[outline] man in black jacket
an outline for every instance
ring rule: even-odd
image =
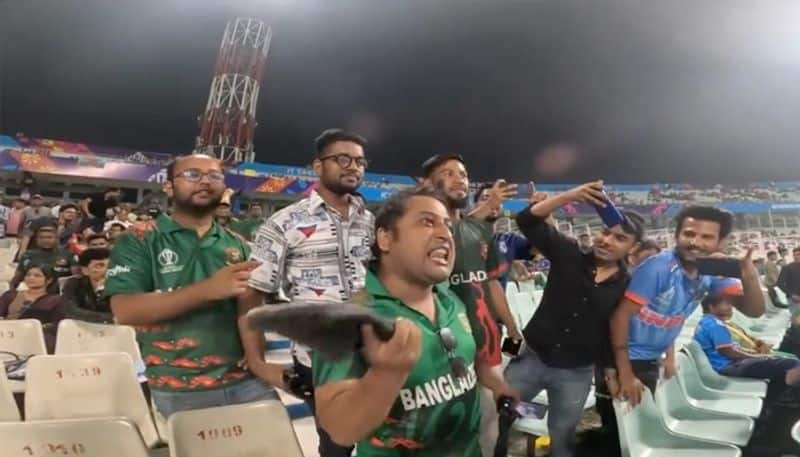
[[[505,372],[508,383],[520,391],[522,400],[530,400],[544,390],[548,393],[549,406],[548,425],[551,441],[550,456],[567,457],[574,455],[576,427],[583,411],[586,398],[590,391],[595,364],[604,368],[613,366],[609,335],[609,318],[627,287],[628,277],[625,265],[625,257],[636,248],[643,235],[643,219],[634,213],[624,212],[625,220],[622,224],[601,229],[595,234],[591,250],[585,254],[578,243],[546,222],[549,215],[562,206],[577,201],[603,206],[607,204],[602,189],[602,182],[598,181],[580,186],[532,205],[517,215],[517,223],[522,233],[551,263],[547,284],[540,305],[523,332],[526,344],[519,355],[511,361]],[[494,455],[506,455],[505,443],[499,442]]]
[[[98,323],[113,323],[113,319],[108,298],[103,296],[104,285],[110,253],[109,249],[86,249],[79,257],[79,264],[82,270],[82,276],[67,279],[62,290],[62,296],[65,302],[66,318]]]

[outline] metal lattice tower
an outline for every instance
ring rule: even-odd
[[[196,140],[195,152],[207,154],[219,158],[229,165],[234,165],[244,161],[252,161],[254,157],[253,139],[256,125],[255,115],[261,79],[268,54],[272,31],[263,21],[251,18],[236,18],[227,24],[220,48],[208,99],[204,113],[199,117],[200,133]]]

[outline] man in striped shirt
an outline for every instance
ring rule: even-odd
[[[319,186],[307,197],[277,212],[260,227],[255,235],[251,259],[262,264],[251,273],[249,284],[250,289],[243,300],[248,307],[259,306],[265,298],[273,303],[280,291],[291,300],[328,303],[346,301],[365,286],[366,264],[370,258],[373,233],[374,217],[366,208],[363,200],[355,194],[363,178],[367,164],[364,154],[365,139],[358,135],[337,129],[325,130],[316,141],[316,154],[311,165],[319,178]],[[312,387],[311,360],[307,348],[295,346],[293,354],[297,384]],[[324,430],[318,428],[320,439],[320,457],[349,457],[353,448],[336,445]],[[313,397],[307,396],[307,400],[313,409]],[[263,357],[263,351],[256,356]]]

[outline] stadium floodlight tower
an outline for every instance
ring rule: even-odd
[[[270,27],[260,20],[251,18],[236,18],[227,23],[219,51],[209,95],[204,113],[199,117],[200,133],[196,140],[195,152],[207,154],[221,159],[227,165],[235,165],[244,161],[254,161],[254,134],[257,123],[255,117],[261,79],[268,54],[272,32]]]

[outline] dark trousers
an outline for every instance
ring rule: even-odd
[[[319,439],[319,445],[318,450],[320,457],[350,457],[353,450],[352,446],[347,447],[339,445],[332,441],[328,433],[319,426],[319,422],[317,422],[317,431]],[[313,377],[311,369],[295,361],[294,367],[296,372],[300,377],[301,382],[309,386],[313,386]],[[313,397],[306,401],[315,415],[315,406]]]
[[[619,449],[618,428],[612,400],[608,391],[603,371],[601,368],[597,368],[595,375],[595,380],[596,410],[601,418],[605,435],[614,443],[614,447],[618,456],[621,451]],[[660,365],[658,360],[632,360],[631,362],[634,374],[652,393],[654,393],[658,382]]]

